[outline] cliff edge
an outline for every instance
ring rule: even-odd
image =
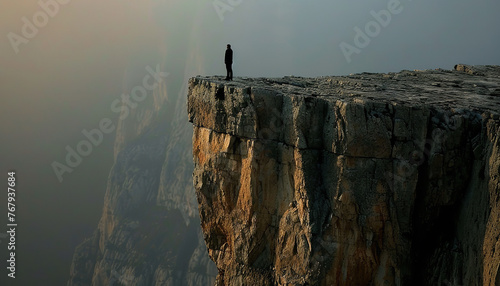
[[[500,67],[457,65],[454,70],[403,71],[398,73],[378,74],[365,73],[347,76],[311,78],[287,77],[277,79],[261,78],[237,78],[231,83],[216,77],[196,77],[189,80],[188,103],[189,121],[194,124],[193,153],[195,168],[193,176],[203,232],[209,255],[218,268],[217,285],[500,285]]]

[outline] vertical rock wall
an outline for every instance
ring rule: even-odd
[[[193,123],[194,182],[203,232],[210,257],[218,267],[217,285],[500,285],[500,179],[499,175],[500,161],[500,68],[492,66],[473,67],[458,65],[454,71],[405,71],[387,74],[362,74],[343,77],[260,79],[238,79],[228,83],[216,78],[197,77],[190,80],[188,99],[189,120]]]

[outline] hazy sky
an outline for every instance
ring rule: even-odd
[[[63,285],[68,277],[73,248],[95,229],[101,213],[107,175],[112,164],[112,149],[114,134],[107,135],[99,146],[70,174],[66,174],[62,183],[58,181],[51,167],[53,161],[64,161],[65,146],[75,146],[82,138],[82,130],[95,128],[103,117],[109,117],[116,123],[118,115],[110,110],[110,103],[119,97],[126,86],[143,77],[145,66],[159,64],[172,75],[170,79],[181,82],[196,74],[221,75],[225,73],[223,57],[226,44],[231,42],[234,52],[234,76],[303,76],[342,75],[359,72],[384,72],[414,69],[452,68],[455,63],[478,64],[500,64],[500,1],[432,0],[370,0],[323,0],[313,1],[291,0],[154,0],[149,1],[111,0],[58,0],[41,0],[40,3],[52,3],[49,10],[52,15],[44,19],[42,6],[36,0],[1,0],[0,5],[0,170],[5,180],[7,170],[16,170],[18,174],[18,210],[19,284],[30,279],[47,279],[47,285]],[[4,261],[6,242],[0,235],[0,261]],[[0,196],[0,213],[5,214],[6,194]],[[23,18],[35,25],[36,33],[26,28]],[[1,262],[0,281],[5,280],[5,262]],[[350,46],[349,62],[340,47]],[[7,222],[0,219],[0,226]]]

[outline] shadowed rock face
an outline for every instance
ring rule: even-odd
[[[102,217],[93,236],[77,247],[74,254],[68,286],[109,285],[177,285],[202,286],[214,284],[216,273],[215,267],[208,257],[199,224],[195,195],[192,185],[192,157],[190,148],[192,129],[187,121],[185,110],[175,112],[175,105],[185,106],[185,98],[167,92],[166,82],[162,82],[146,99],[119,122],[115,142],[115,162],[108,179]],[[176,90],[175,86],[169,90]]]
[[[219,270],[216,285],[500,285],[500,119],[500,67],[456,65],[455,70],[404,71],[386,74],[360,74],[343,77],[302,78],[288,77],[278,79],[256,78],[237,78],[232,83],[213,77],[195,77],[189,81],[188,104],[189,121],[194,125],[193,144],[194,180],[203,232],[209,254]]]

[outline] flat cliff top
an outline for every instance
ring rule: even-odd
[[[233,87],[237,89],[252,88],[270,89],[276,92],[289,95],[306,96],[345,101],[361,101],[390,102],[394,104],[408,104],[414,106],[426,105],[446,109],[464,109],[475,112],[482,113],[486,112],[497,118],[500,113],[500,66],[469,66],[460,64],[455,66],[455,70],[447,70],[439,69],[435,70],[411,71],[404,70],[396,73],[368,73],[354,74],[347,76],[330,76],[311,78],[288,76],[281,78],[249,78],[241,77],[229,82],[220,77],[213,76],[209,77],[199,76],[191,80],[198,81],[206,81],[213,84],[222,85],[228,88]]]

